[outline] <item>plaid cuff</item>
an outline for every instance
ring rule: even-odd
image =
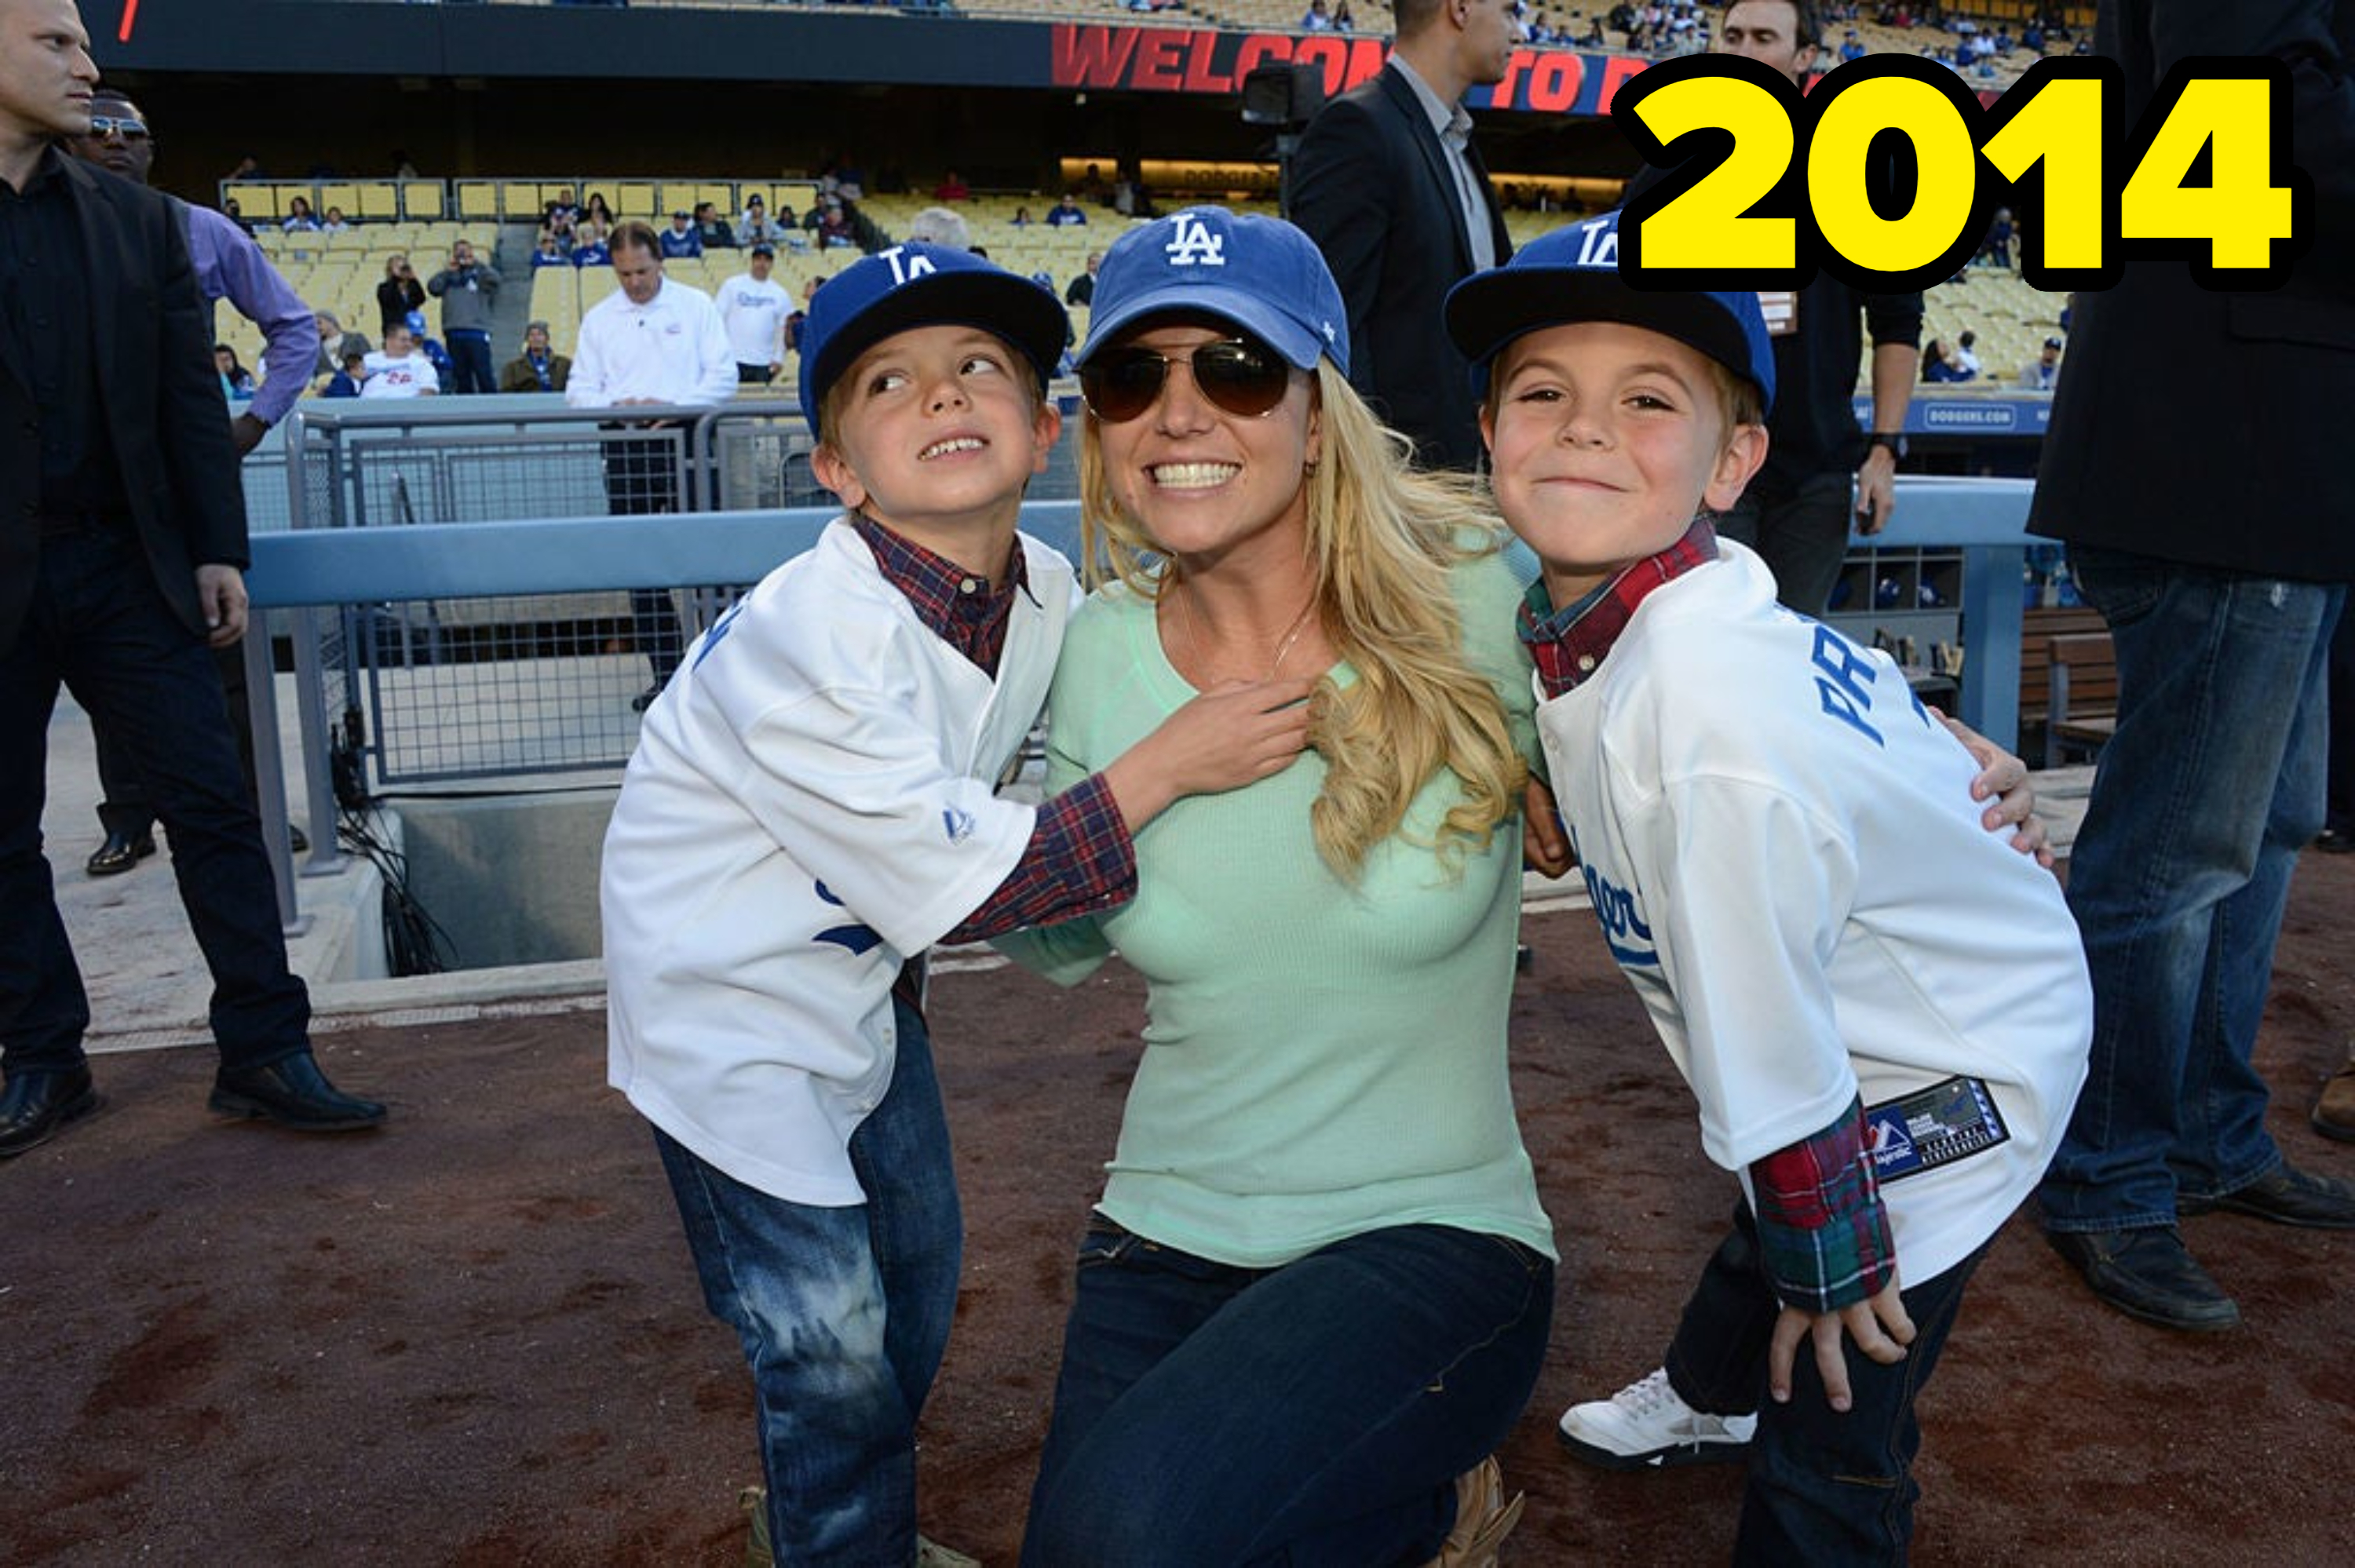
[[[1877,1294],[1894,1278],[1895,1258],[1889,1222],[1869,1155],[1868,1128],[1859,1097],[1834,1123],[1813,1137],[1753,1162],[1751,1173],[1763,1261],[1778,1298],[1785,1306],[1812,1313],[1831,1312]]]
[[[1103,774],[1091,775],[1040,808],[1030,840],[1018,866],[983,905],[942,939],[952,944],[981,941],[1021,928],[1066,921],[1124,903],[1135,895],[1137,878],[1133,840]]]

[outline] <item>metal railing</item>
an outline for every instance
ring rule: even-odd
[[[751,582],[810,546],[837,510],[824,506],[695,514],[688,527],[677,516],[557,515],[534,521],[425,523],[396,527],[304,528],[255,536],[249,585],[255,607],[291,615],[299,627],[295,640],[305,792],[314,828],[336,820],[336,758],[346,747],[346,716],[328,705],[320,639],[300,628],[346,613],[346,607],[591,593],[624,585],[674,588],[717,582]],[[2027,481],[1901,479],[1895,519],[1874,545],[1955,547],[1962,552],[1965,663],[1956,711],[1963,720],[2001,744],[2016,747]],[[265,840],[276,869],[282,912],[291,927],[300,920],[293,866],[287,846],[286,786],[274,747],[260,746],[255,753]],[[1023,527],[1078,559],[1079,507],[1073,500],[1027,503]],[[265,638],[248,638],[249,690],[258,735],[277,734],[276,703]],[[314,832],[305,874],[333,872],[340,856],[334,832]],[[1536,575],[1534,560],[1518,546],[1511,556],[1525,580]],[[592,722],[576,710],[566,723]]]

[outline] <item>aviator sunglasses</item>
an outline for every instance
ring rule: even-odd
[[[1187,364],[1202,396],[1221,411],[1239,418],[1263,417],[1282,402],[1290,384],[1290,366],[1270,347],[1245,337],[1205,343],[1182,355],[1167,355],[1141,346],[1111,347],[1092,357],[1080,372],[1082,389],[1089,408],[1104,423],[1125,423],[1146,413],[1158,399],[1173,364]]]
[[[91,136],[101,140],[112,134],[119,134],[126,141],[137,141],[146,138],[149,133],[148,128],[137,119],[93,114],[91,119]]]

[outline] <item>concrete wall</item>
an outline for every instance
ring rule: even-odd
[[[447,934],[454,949],[453,967],[460,969],[561,962],[602,956],[598,895],[602,841],[616,791],[602,790],[475,800],[404,800],[398,806],[408,852],[410,893]]]

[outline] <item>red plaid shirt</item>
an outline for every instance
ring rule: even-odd
[[[978,941],[1027,927],[1065,921],[1125,902],[1135,894],[1136,870],[1132,835],[1101,773],[1080,781],[1040,808],[1030,839],[1018,865],[984,903],[943,938],[950,944]],[[923,626],[995,677],[1017,593],[1028,593],[1025,556],[1018,541],[1003,582],[996,584],[858,514],[852,524],[867,543],[887,581],[906,597]]]
[[[1763,1258],[1778,1297],[1787,1306],[1820,1314],[1876,1295],[1894,1278],[1894,1247],[1885,1205],[1879,1196],[1860,1100],[1817,1134],[1753,1162],[1750,1168]],[[1720,556],[1713,525],[1700,516],[1677,544],[1630,567],[1573,604],[1554,608],[1542,580],[1533,584],[1519,613],[1518,627],[1550,700],[1575,688],[1597,673],[1646,595]]]

